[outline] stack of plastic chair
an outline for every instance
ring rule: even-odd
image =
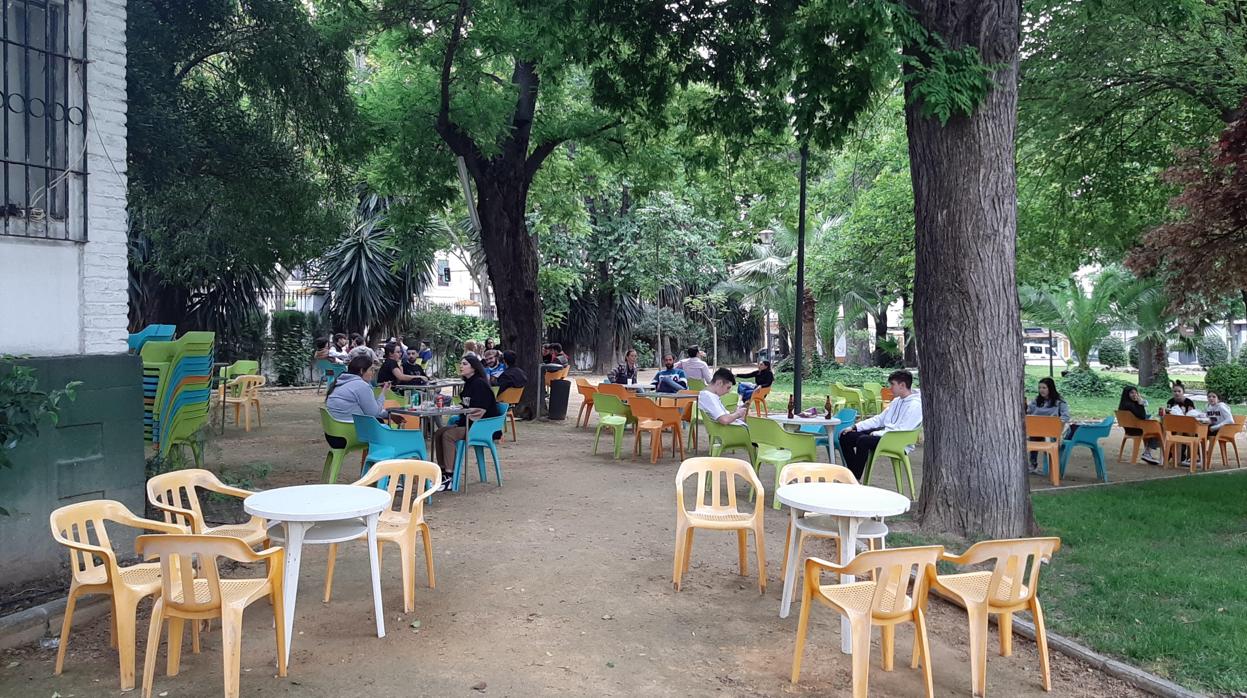
[[[128,344],[130,352],[135,353],[139,353],[146,342],[151,341],[171,341],[174,337],[176,329],[176,325],[166,325],[152,324],[137,333],[130,334],[128,340]]]
[[[161,456],[168,456],[174,445],[190,445],[198,464],[203,458],[194,436],[201,426],[209,420],[214,332],[188,332],[177,340],[165,342],[147,340],[141,351],[144,367],[145,438],[158,445]]]

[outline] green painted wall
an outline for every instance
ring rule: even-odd
[[[58,507],[74,502],[102,498],[119,500],[141,517],[144,509],[145,457],[142,424],[141,359],[131,355],[96,355],[21,359],[21,363],[37,368],[41,388],[53,389],[75,380],[84,382],[77,390],[76,400],[63,402],[58,425],[44,425],[37,439],[22,441],[13,452],[14,469],[0,469],[0,503],[11,515],[0,520],[0,587],[67,571],[68,554],[50,538],[49,514]],[[111,541],[122,558],[133,556],[132,534]]]

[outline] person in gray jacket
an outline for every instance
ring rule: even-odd
[[[353,423],[353,415],[364,415],[382,419],[388,417],[388,412],[384,408],[384,389],[380,395],[375,394],[371,382],[375,374],[374,362],[368,356],[354,356],[348,364],[347,371],[339,376],[327,393],[325,407],[336,422]]]
[[[1068,405],[1059,394],[1052,378],[1046,377],[1040,379],[1038,387],[1038,395],[1027,404],[1026,414],[1038,416],[1058,416],[1064,426],[1069,424],[1070,416]],[[1030,452],[1030,472],[1036,471],[1038,467],[1038,452]]]

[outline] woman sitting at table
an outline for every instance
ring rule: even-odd
[[[1131,412],[1139,420],[1149,420],[1147,409],[1148,403],[1135,386],[1126,386],[1123,390],[1119,403],[1118,410]],[[1153,450],[1161,446],[1161,441],[1153,436],[1145,441],[1142,461],[1155,465],[1161,462],[1153,455]],[[1142,434],[1142,429],[1131,427],[1124,427],[1125,434],[1132,436],[1138,436]]]
[[[459,366],[460,374],[464,381],[460,394],[462,404],[466,407],[468,420],[475,420],[499,416],[500,412],[485,369],[479,358],[473,355],[464,355]],[[467,428],[459,424],[438,428],[433,441],[436,459],[442,469],[444,482],[441,489],[449,487],[453,475],[456,446],[457,442],[466,438]]]
[[[1036,416],[1054,416],[1059,417],[1063,425],[1068,425],[1070,418],[1069,407],[1059,394],[1052,378],[1044,377],[1039,380],[1037,396],[1028,403],[1026,414]],[[1035,472],[1038,467],[1038,452],[1031,451],[1030,456],[1030,471]],[[1032,437],[1032,440],[1044,440],[1040,437]],[[1071,431],[1077,427],[1071,426]]]
[[[352,423],[354,415],[363,415],[384,419],[388,417],[388,412],[384,408],[384,392],[378,395],[374,391],[371,383],[375,375],[372,360],[366,356],[356,356],[350,360],[344,373],[339,375],[327,392],[325,406],[332,418],[339,422]],[[346,445],[336,446],[330,441],[331,447],[342,448]]]
[[[426,378],[412,374],[405,373],[401,363],[403,358],[401,347],[397,342],[388,342],[384,348],[384,359],[377,377],[379,382],[401,385],[414,384],[421,384],[427,382]]]
[[[1209,390],[1207,393],[1207,407],[1205,411],[1206,416],[1210,419],[1209,432],[1210,437],[1215,436],[1221,427],[1234,422],[1234,418],[1229,406],[1220,400],[1219,394],[1214,391]]]
[[[1198,411],[1191,399],[1185,395],[1185,387],[1181,380],[1175,380],[1172,385],[1171,391],[1172,397],[1166,402],[1166,413],[1174,415],[1189,415],[1194,416],[1198,414]]]

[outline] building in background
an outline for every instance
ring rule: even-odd
[[[101,498],[118,499],[139,513],[143,512],[144,452],[140,358],[127,354],[126,69],[126,4],[117,0],[0,0],[3,16],[2,62],[4,93],[0,108],[4,138],[0,191],[0,355],[17,355],[17,361],[36,369],[42,390],[60,387],[71,381],[82,381],[75,401],[64,404],[58,424],[44,423],[38,438],[22,440],[10,454],[15,467],[0,470],[0,504],[10,515],[0,517],[0,541],[25,541],[22,545],[0,545],[0,588],[61,572],[69,558],[51,539],[47,518],[52,510],[70,502]],[[0,360],[0,371],[11,370],[12,363]]]
[[[419,298],[420,304],[441,306],[457,314],[492,319],[496,319],[496,308],[489,288],[482,292],[482,286],[488,286],[487,275],[474,273],[466,263],[470,258],[467,252],[457,249],[438,251],[434,264],[434,280]]]

